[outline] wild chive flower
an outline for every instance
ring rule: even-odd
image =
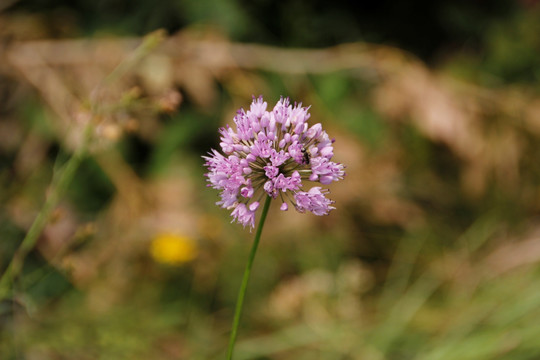
[[[210,186],[221,191],[218,205],[232,211],[233,219],[244,226],[254,227],[255,214],[265,193],[275,199],[279,197],[282,203],[280,209],[286,212],[289,202],[300,212],[309,211],[316,215],[327,215],[333,208],[333,201],[327,198],[328,190],[315,185],[305,192],[305,182],[314,182],[326,185],[344,178],[344,165],[331,161],[333,154],[333,142],[319,123],[309,127],[307,121],[310,117],[309,108],[303,107],[299,104],[291,105],[288,98],[279,100],[272,111],[266,111],[267,104],[261,96],[254,99],[249,110],[240,109],[234,118],[235,130],[228,126],[220,129],[221,139],[220,145],[223,154],[215,150],[203,157],[206,161],[205,166],[210,170],[206,175]]]

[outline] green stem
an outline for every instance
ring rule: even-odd
[[[22,268],[26,256],[34,247],[39,237],[49,220],[52,212],[57,205],[63,193],[71,182],[85,154],[91,131],[91,127],[89,124],[84,131],[83,143],[79,148],[69,159],[53,181],[51,192],[14,255],[11,261],[0,279],[0,301],[9,295],[10,288],[14,278],[18,275]]]
[[[85,156],[91,139],[93,129],[92,119],[83,131],[83,138],[82,143],[68,160],[65,165],[52,180],[51,188],[51,192],[9,264],[0,279],[0,300],[7,297],[14,278],[18,275],[22,268],[26,256],[34,247],[39,237],[49,220],[52,212],[57,205],[63,193],[72,181],[77,169]],[[165,40],[166,34],[164,30],[156,30],[143,38],[142,44],[136,48],[130,56],[122,61],[103,81],[94,91],[94,93],[99,93],[99,89],[103,86],[111,84],[123,76],[153,49]],[[94,113],[99,113],[98,105],[100,101],[93,101],[93,109]]]
[[[231,360],[232,358],[234,347],[236,341],[237,333],[241,315],[248,282],[250,275],[252,266],[255,256],[260,239],[262,231],[269,208],[271,201],[271,197],[267,196],[263,208],[253,243],[246,266],[238,296],[236,306],[230,339],[227,354],[227,360]]]

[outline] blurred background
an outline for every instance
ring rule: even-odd
[[[230,221],[228,212],[215,206],[219,193],[206,187],[202,156],[219,144],[218,127],[231,123],[237,108],[250,106],[251,96],[262,94],[271,108],[282,94],[311,107],[311,123],[321,122],[335,142],[335,160],[347,165],[346,180],[330,185],[336,209],[326,218],[271,208],[250,281],[236,351],[236,359],[421,359],[540,359],[540,5],[538,1],[354,1],[180,0],[150,2],[141,0],[1,0],[0,5],[0,269],[4,272],[38,214],[45,214],[44,228],[0,302],[0,359],[224,359],[237,293],[253,235]],[[69,163],[79,165],[70,178],[63,169]]]

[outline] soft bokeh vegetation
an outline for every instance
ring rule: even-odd
[[[367,3],[308,1],[179,0],[155,3],[144,1],[9,1],[0,5],[0,267],[4,272],[47,200],[60,195],[45,218],[43,231],[25,256],[20,273],[0,293],[0,359],[223,359],[237,293],[253,234],[230,222],[229,214],[214,205],[218,194],[205,186],[202,156],[219,142],[217,128],[232,121],[236,109],[250,105],[252,95],[262,94],[271,105],[282,95],[311,106],[312,122],[321,122],[335,141],[335,159],[348,165],[346,179],[330,187],[337,209],[325,218],[271,208],[250,281],[235,359],[438,359],[540,359],[540,165],[540,5],[537,1]],[[65,166],[75,159],[78,168],[65,184]]]

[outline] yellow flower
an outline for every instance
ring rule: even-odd
[[[195,243],[189,237],[166,233],[164,234],[159,234],[151,241],[150,251],[153,258],[158,262],[171,265],[178,265],[193,260],[197,255],[197,248]]]

